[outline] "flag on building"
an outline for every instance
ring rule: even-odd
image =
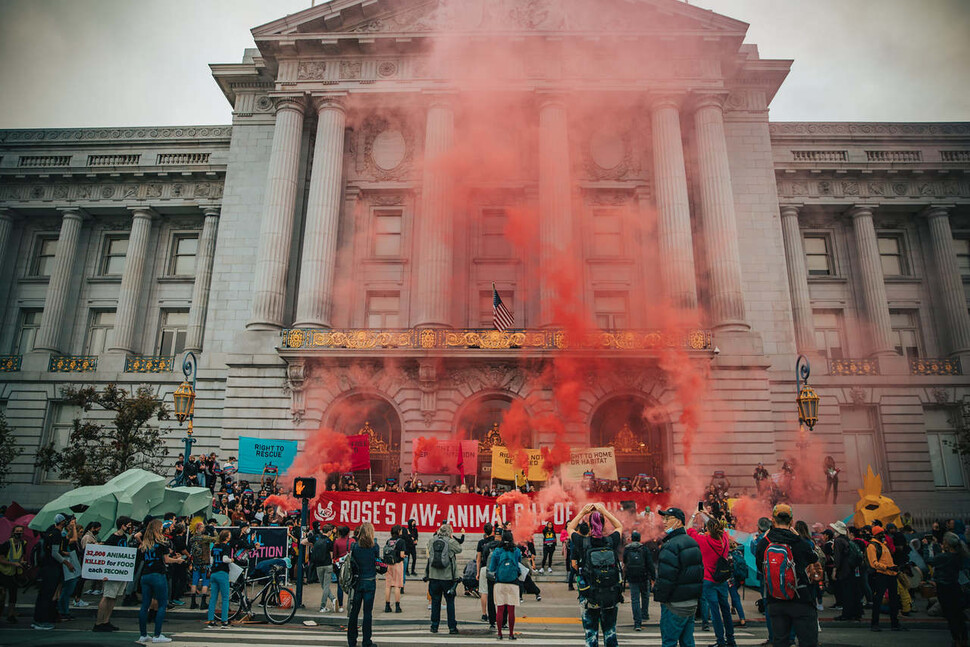
[[[493,325],[496,330],[505,331],[514,328],[515,324],[514,317],[501,300],[493,282]]]

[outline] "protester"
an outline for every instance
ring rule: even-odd
[[[697,542],[687,534],[685,529],[686,517],[681,509],[672,507],[658,512],[663,518],[665,536],[658,555],[654,599],[661,604],[660,628],[663,647],[694,647],[694,618],[703,589],[704,568],[701,550]]]
[[[80,561],[78,555],[80,543],[80,530],[73,516],[68,522],[62,535],[58,550],[65,562],[60,594],[58,598],[56,608],[61,620],[70,620],[74,618],[70,613],[70,604],[74,591],[80,580]]]
[[[169,540],[171,550],[173,556],[177,555],[183,557],[183,562],[172,564],[169,570],[169,578],[171,585],[169,606],[183,606],[182,596],[186,590],[189,577],[188,564],[190,557],[185,524],[176,520],[171,527],[172,531]],[[205,608],[205,594],[201,605]]]
[[[322,594],[319,612],[324,613],[337,610],[337,598],[331,591],[333,567],[333,540],[334,526],[328,523],[323,526],[320,533],[315,537],[310,550],[310,565],[315,572],[322,589]]]
[[[168,601],[168,582],[166,576],[167,564],[182,564],[185,558],[172,556],[170,547],[164,537],[161,520],[153,519],[146,526],[139,548],[144,564],[140,581],[142,597],[139,619],[140,638],[136,641],[142,644],[155,643],[167,643],[173,641],[161,633]],[[154,598],[158,606],[154,622],[154,633],[151,637],[147,632],[147,622],[151,603]]]
[[[211,595],[208,606],[207,621],[207,628],[213,629],[219,626],[225,629],[229,628],[228,616],[230,593],[229,566],[232,561],[229,543],[232,533],[228,530],[222,530],[218,537],[218,542],[211,548],[211,555],[212,561],[210,579],[212,587]],[[221,597],[221,625],[216,624],[214,615],[217,597]]]
[[[440,621],[441,601],[443,595],[446,605],[449,634],[458,634],[455,610],[455,600],[458,575],[456,555],[461,553],[462,549],[461,543],[454,537],[450,524],[444,523],[427,544],[427,558],[426,575],[429,585],[428,589],[431,597],[431,633],[437,633]]]
[[[748,566],[744,557],[744,545],[732,541],[731,550],[732,574],[728,581],[728,584],[732,611],[736,613],[739,619],[738,626],[743,627],[747,626],[745,613],[739,591],[743,589],[748,575]]]
[[[791,635],[793,628],[800,647],[816,647],[818,643],[818,617],[812,585],[806,569],[812,564],[818,564],[818,558],[811,543],[792,531],[793,513],[790,505],[782,503],[775,506],[772,513],[772,528],[759,541],[755,550],[756,563],[765,583],[766,597],[771,599],[766,611],[771,617],[774,647],[788,647],[792,644]]]
[[[964,564],[970,557],[966,544],[955,533],[947,532],[943,535],[942,551],[930,560],[929,565],[933,567],[933,579],[936,583],[937,595],[943,615],[947,622],[954,644],[958,647],[967,647],[968,641],[965,613],[967,606],[967,597],[959,581]]]
[[[378,569],[379,551],[374,538],[374,526],[370,523],[364,523],[358,530],[358,541],[349,545],[348,559],[352,559],[352,568],[356,569],[357,581],[350,604],[347,633],[348,647],[357,647],[358,619],[363,610],[362,631],[363,647],[377,647],[372,641],[372,629],[373,607],[376,591],[376,578]]]
[[[539,572],[545,569],[547,573],[552,573],[552,567],[556,544],[557,537],[552,521],[546,523],[542,533],[543,542],[542,540],[543,554]]]
[[[519,600],[519,590],[518,583],[521,552],[514,544],[512,531],[503,531],[502,536],[502,541],[491,553],[488,566],[488,578],[494,581],[493,596],[495,601],[498,632],[497,636],[499,640],[503,639],[502,629],[508,621],[510,641],[518,639],[514,633],[515,621],[515,608]]]
[[[350,528],[344,525],[336,528],[337,537],[334,541],[332,552],[333,561],[335,570],[336,570],[340,561],[345,555],[349,554],[355,542],[354,538],[350,537]],[[339,613],[344,613],[344,592],[338,580],[337,593],[337,604]]]
[[[419,535],[417,524],[415,519],[409,519],[406,531],[404,535],[407,547],[407,559],[405,565],[405,571],[409,566],[411,575],[416,576],[416,568],[417,556],[416,552],[418,543]]]
[[[586,647],[598,647],[598,631],[602,630],[606,647],[614,647],[618,644],[616,634],[617,606],[620,600],[621,590],[620,569],[617,556],[621,543],[622,523],[606,509],[602,503],[586,504],[566,527],[570,535],[571,553],[575,555],[573,566],[580,576],[579,590]],[[583,521],[589,524],[589,535],[575,532]],[[612,532],[606,533],[605,522],[612,525]]]
[[[888,591],[890,623],[892,631],[908,631],[905,627],[900,626],[899,617],[900,600],[897,583],[898,568],[893,561],[892,550],[888,545],[885,530],[878,525],[872,528],[872,537],[867,550],[867,561],[872,570],[871,578],[872,582],[873,598],[871,621],[871,631],[882,631],[879,622],[882,602]]]
[[[406,556],[406,543],[402,536],[403,528],[399,525],[394,525],[391,529],[391,535],[384,548],[382,558],[388,569],[385,579],[385,613],[391,613],[390,601],[393,594],[395,598],[395,613],[402,613],[401,603],[401,592],[404,585],[404,560]]]
[[[859,570],[864,559],[863,552],[857,545],[849,540],[846,524],[841,520],[829,525],[834,532],[832,552],[834,565],[831,578],[833,584],[839,592],[838,598],[842,603],[842,610],[836,620],[853,621],[861,620],[863,614],[862,601],[862,592],[859,583]]]
[[[203,522],[199,521],[194,524],[189,541],[189,548],[192,570],[190,591],[190,609],[201,608],[197,601],[197,595],[201,595],[201,607],[206,608],[206,597],[209,592],[211,555],[210,546],[218,540],[217,536],[208,533]]]
[[[823,470],[826,481],[825,500],[827,503],[829,493],[832,492],[832,504],[835,504],[838,496],[839,478],[839,474],[841,470],[837,468],[833,456],[826,456],[823,461]]]
[[[99,604],[93,632],[103,632],[116,631],[120,628],[111,623],[110,619],[118,597],[122,595],[128,582],[109,580],[105,579],[101,584],[102,596]],[[129,537],[135,522],[127,516],[121,516],[115,521],[116,529],[104,542],[106,546],[119,547],[128,547],[132,544]]]
[[[478,543],[476,549],[476,563],[478,567],[479,579],[479,591],[481,596],[482,620],[489,622],[490,628],[496,628],[497,610],[495,605],[493,591],[495,579],[488,577],[488,569],[490,554],[501,543],[496,539],[497,529],[490,523],[485,523],[483,527],[484,536]]]
[[[718,647],[736,645],[730,608],[730,601],[727,581],[732,573],[728,561],[730,554],[729,540],[720,521],[700,512],[692,515],[686,533],[697,542],[701,550],[704,569],[704,578],[702,586],[702,594],[707,603],[709,609]],[[697,514],[706,518],[705,533],[691,527]]]
[[[24,525],[18,525],[13,526],[10,538],[0,545],[0,613],[2,613],[6,601],[9,605],[7,615],[8,621],[12,624],[17,622],[16,608],[18,587],[18,578],[22,576],[28,565],[28,556],[26,552],[26,543],[24,539]]]
[[[641,534],[635,530],[631,534],[631,541],[624,547],[622,560],[625,579],[629,587],[631,599],[631,606],[635,631],[642,631],[642,620],[649,620],[649,607],[650,585],[656,578],[653,561],[649,550],[641,542]]]
[[[94,521],[87,524],[80,538],[78,550],[79,558],[79,564],[83,562],[83,556],[88,545],[97,544],[102,525],[100,522]],[[74,602],[73,606],[76,608],[84,608],[91,605],[82,599],[84,592],[84,582],[83,578],[79,578],[74,590]],[[100,595],[102,591],[93,588],[86,593],[93,595]]]
[[[525,541],[517,545],[520,550],[520,562],[524,568],[524,579],[519,579],[519,589],[520,603],[522,603],[523,595],[527,593],[535,596],[536,602],[541,601],[541,591],[531,575],[535,569],[535,562],[534,543],[530,541]]]

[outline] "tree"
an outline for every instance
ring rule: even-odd
[[[7,480],[10,470],[11,463],[23,452],[23,448],[17,447],[12,429],[8,425],[4,414],[0,412],[0,488],[5,488],[8,484]]]
[[[75,487],[102,484],[126,470],[136,467],[158,472],[168,451],[161,443],[162,431],[149,423],[153,420],[161,421],[169,419],[169,412],[164,402],[147,386],[138,387],[133,394],[113,384],[109,384],[99,391],[94,387],[66,387],[62,392],[66,403],[78,406],[87,413],[95,406],[115,413],[113,426],[75,418],[67,446],[59,450],[55,449],[53,442],[40,450],[36,462],[37,466],[49,471],[57,470],[61,478],[69,480]]]

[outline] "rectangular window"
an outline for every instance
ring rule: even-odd
[[[194,276],[196,268],[196,260],[199,239],[197,234],[177,234],[173,239],[172,253],[169,265],[169,276]]]
[[[105,238],[102,256],[99,269],[99,276],[121,276],[124,270],[125,261],[129,240],[128,236],[109,236]]]
[[[479,307],[479,319],[478,323],[481,328],[494,329],[493,314],[493,295],[491,290],[480,290]],[[497,289],[503,303],[516,319],[517,325],[519,320],[515,313],[514,302],[515,293],[510,290]]]
[[[904,256],[904,250],[902,240],[900,236],[892,235],[881,235],[877,237],[878,248],[880,253],[883,275],[887,277],[896,276],[903,276],[908,274],[907,267]]]
[[[873,407],[844,407],[840,410],[845,457],[845,476],[840,484],[840,489],[848,492],[862,487],[863,480],[869,466],[877,473],[882,473],[877,444],[876,411]],[[884,473],[882,478],[886,483],[886,477]]]
[[[160,328],[158,336],[157,355],[169,357],[173,357],[183,352],[185,345],[189,315],[189,311],[185,309],[177,310],[163,310],[161,314]]]
[[[400,257],[402,252],[402,213],[398,211],[382,211],[374,213],[374,240],[373,255],[381,257]]]
[[[484,209],[482,213],[482,241],[481,256],[488,258],[510,258],[512,254],[512,248],[505,234],[508,219],[505,209]]]
[[[952,242],[954,252],[956,256],[958,266],[960,273],[963,277],[970,277],[970,238],[955,238]]]
[[[825,357],[829,359],[843,359],[845,355],[844,336],[842,314],[841,310],[814,310],[813,315],[817,350]]]
[[[22,355],[33,350],[37,333],[40,327],[43,313],[42,309],[21,309],[19,332],[15,341],[15,346],[12,353]]]
[[[374,329],[400,328],[400,292],[369,292],[367,296],[365,317],[366,327]]]
[[[29,269],[28,275],[32,277],[49,277],[51,272],[56,252],[58,241],[57,237],[53,236],[41,236],[36,239]]]
[[[617,211],[609,209],[595,209],[593,213],[591,239],[591,255],[595,258],[616,258],[622,256],[623,249],[621,217]]]
[[[922,357],[921,348],[921,338],[917,312],[909,310],[890,310],[890,319],[896,352],[908,359],[916,359]]]
[[[68,446],[75,419],[83,416],[80,407],[62,403],[54,403],[51,408],[49,433],[47,443],[52,442],[55,449],[60,450]],[[55,473],[43,472],[42,479],[46,482],[65,482]]]
[[[937,408],[926,408],[924,412],[928,446],[935,487],[941,488],[965,488],[967,483],[964,459],[956,450],[957,431],[954,425],[954,416],[958,415],[956,411]]]
[[[594,295],[594,309],[596,325],[601,329],[605,330],[622,329],[628,326],[629,305],[627,291],[596,291]]]
[[[803,241],[808,273],[811,276],[829,276],[834,274],[831,258],[829,241],[828,237],[824,236],[809,235],[804,237]]]
[[[116,314],[114,310],[91,310],[89,324],[84,351],[86,355],[99,355],[107,350],[112,340],[111,337],[115,323]]]

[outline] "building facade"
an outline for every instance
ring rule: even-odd
[[[754,466],[806,453],[795,410],[794,358],[807,354],[822,407],[812,442],[842,468],[842,489],[852,490],[869,464],[882,475],[887,491],[903,505],[951,513],[969,511],[966,466],[950,449],[970,387],[963,371],[970,343],[966,280],[970,275],[970,124],[771,123],[767,111],[792,62],[760,59],[756,47],[742,44],[747,25],[673,0],[589,3],[578,1],[335,0],[252,30],[257,45],[237,64],[212,65],[214,78],[234,109],[232,126],[0,131],[0,350],[0,401],[23,449],[5,496],[37,505],[66,486],[32,466],[38,446],[64,442],[76,413],[57,400],[64,384],[152,384],[166,398],[181,379],[180,355],[191,349],[201,363],[195,426],[199,449],[233,455],[239,434],[305,440],[322,428],[371,434],[374,478],[409,473],[416,438],[479,438],[483,454],[498,441],[508,409],[521,400],[532,417],[556,416],[560,407],[550,383],[558,357],[586,358],[573,412],[562,432],[568,445],[616,446],[620,475],[651,474],[665,484],[722,469],[737,486],[748,486]],[[705,416],[687,454],[682,395],[663,358],[670,349],[706,375]],[[556,307],[556,265],[573,260],[578,298],[598,332],[570,336]],[[492,284],[515,315],[516,330],[492,330]],[[693,325],[670,331],[658,302],[695,314]],[[548,448],[552,433],[536,428],[522,442]],[[518,241],[523,221],[535,227],[532,249]]]

